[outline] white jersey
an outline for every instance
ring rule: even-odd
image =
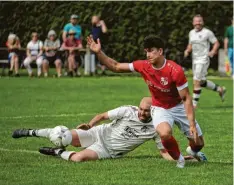
[[[209,61],[208,52],[209,54],[210,47],[210,43],[214,44],[217,40],[217,39],[212,31],[206,28],[204,28],[200,31],[197,31],[194,29],[190,31],[189,36],[189,44],[193,45],[192,46],[192,54],[193,62],[194,64],[199,63],[208,63]]]
[[[163,149],[160,137],[156,133],[152,121],[145,123],[141,122],[138,117],[138,107],[132,106],[123,106],[116,109],[108,111],[109,120],[113,120],[112,123],[103,125],[104,129],[103,130],[102,137],[104,145],[107,149],[112,157],[119,157],[131,151],[143,143],[151,139],[154,139],[159,149]]]
[[[28,48],[30,50],[30,54],[33,56],[35,56],[39,54],[40,50],[41,47],[42,49],[43,45],[42,41],[38,40],[35,44],[33,41],[30,41],[27,45],[27,50]]]

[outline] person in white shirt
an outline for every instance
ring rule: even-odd
[[[216,84],[210,80],[206,80],[207,71],[210,63],[210,57],[212,58],[217,52],[217,51],[219,47],[219,43],[217,39],[212,31],[208,29],[203,27],[204,25],[203,17],[200,15],[195,15],[193,19],[193,23],[194,29],[189,32],[189,42],[187,47],[185,51],[184,52],[184,57],[188,57],[189,53],[193,52],[192,53],[193,69],[193,84],[194,88],[193,93],[193,105],[195,109],[196,108],[201,94],[201,92],[202,87],[218,92],[220,97],[223,102],[226,91],[226,88]],[[210,52],[210,43],[214,45],[211,50]]]
[[[38,40],[38,34],[37,32],[33,32],[32,35],[32,39],[27,45],[27,50],[26,52],[27,56],[25,60],[24,61],[24,65],[27,69],[29,76],[31,77],[33,76],[33,72],[31,67],[30,64],[35,61],[37,65],[37,74],[39,78],[41,75],[43,58],[42,53],[43,55],[43,45],[42,41]]]
[[[75,147],[81,147],[86,149],[79,152],[71,151],[66,151],[62,148],[58,148],[44,147],[39,150],[42,154],[57,156],[61,157],[63,159],[77,162],[110,158],[119,158],[136,148],[147,141],[152,139],[155,140],[157,146],[164,159],[173,160],[164,148],[158,135],[155,131],[150,113],[151,101],[151,97],[146,97],[141,100],[139,107],[133,106],[123,106],[95,116],[88,124],[81,124],[76,128],[78,129],[70,130],[64,126],[58,126],[54,128],[41,129],[37,130],[21,129],[14,130],[12,137],[16,138],[33,136],[38,137],[45,137],[51,139],[56,128],[61,128],[61,142],[56,145],[60,147],[71,145]],[[96,126],[98,124],[102,121],[110,119],[113,122]]]

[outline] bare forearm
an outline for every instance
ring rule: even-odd
[[[214,43],[216,44],[213,45],[212,51],[215,53],[217,53],[217,51],[219,47],[219,45],[220,45],[218,41]]]
[[[190,124],[196,123],[195,122],[195,115],[193,106],[192,101],[192,99],[190,95],[189,96],[188,95],[184,101],[183,99],[184,103],[184,104],[187,116]]]
[[[228,38],[225,38],[224,41],[224,49],[228,49]]]
[[[166,160],[174,161],[172,160],[174,160],[165,149],[164,150],[160,150],[160,153],[162,157]]]
[[[117,72],[117,68],[118,62],[111,58],[107,56],[101,51],[98,53],[97,54],[98,58],[101,63],[107,66],[108,69],[114,72]]]
[[[102,121],[108,119],[106,118],[105,117],[103,114],[98,114],[100,115],[96,115],[89,123],[90,127],[92,127],[98,124]]]
[[[186,47],[187,52],[191,53],[192,51],[192,45],[190,44],[188,44],[187,49]]]

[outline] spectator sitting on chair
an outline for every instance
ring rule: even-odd
[[[70,23],[69,23],[64,26],[62,38],[63,40],[63,42],[65,42],[68,36],[68,35],[69,30],[73,30],[77,33],[75,33],[75,37],[76,39],[80,39],[81,41],[81,34],[82,32],[81,27],[78,23],[78,17],[79,19],[78,15],[72,14],[74,15],[71,15],[70,19]],[[66,60],[64,63],[64,67],[66,72],[65,71],[65,75],[67,75],[68,68],[68,64]]]
[[[46,52],[45,51],[42,67],[43,65],[43,72],[45,77],[49,76],[48,75],[49,63],[54,63],[56,68],[57,76],[57,77],[61,77],[61,67],[62,63],[57,51],[60,47],[60,40],[58,39],[56,39],[56,34],[54,30],[50,30],[48,34],[48,38],[45,40],[44,45],[44,49]]]
[[[24,61],[24,66],[27,68],[29,76],[31,77],[33,76],[33,72],[31,67],[30,64],[35,61],[36,61],[37,67],[37,74],[39,78],[41,75],[41,69],[43,58],[42,53],[43,55],[43,45],[42,41],[38,40],[38,36],[37,32],[33,32],[32,35],[32,39],[27,45],[27,53],[26,51],[27,56],[25,60]]]
[[[92,23],[91,34],[95,42],[97,42],[97,39],[100,39],[102,43],[102,44],[103,45],[103,38],[104,34],[108,33],[107,32],[107,28],[105,22],[102,20],[100,20],[100,17],[96,15],[95,14],[92,18],[91,23]],[[104,75],[106,74],[105,71],[106,68],[105,65],[100,64],[100,62],[98,62],[97,67],[101,68],[103,76]],[[102,48],[104,47],[102,46]]]
[[[80,58],[79,51],[77,51],[83,47],[81,41],[81,40],[75,38],[75,34],[76,34],[74,30],[70,30],[69,32],[69,36],[65,41],[62,46],[62,49],[67,50],[66,55],[68,62],[69,75],[71,78],[75,74],[76,68],[77,70],[79,66],[80,65],[76,62],[79,61],[79,56]],[[80,76],[80,74],[76,74],[79,76]]]
[[[6,43],[6,45],[8,49],[9,53],[8,57],[10,64],[10,69],[8,73],[8,74],[10,77],[13,73],[13,68],[15,72],[15,76],[18,77],[19,77],[19,59],[18,54],[19,50],[21,47],[20,41],[18,37],[14,34],[9,34],[8,39]]]

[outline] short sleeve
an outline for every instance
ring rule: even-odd
[[[69,24],[66,24],[64,27],[63,31],[68,32],[69,32],[70,26],[69,28]]]
[[[60,40],[58,38],[56,41],[56,47],[59,48],[60,46]]]
[[[226,38],[228,38],[228,28],[226,28],[224,36]]]
[[[143,69],[144,65],[144,61],[140,60],[136,61],[135,61],[129,64],[129,68],[133,73],[135,71],[141,73]]]
[[[128,108],[129,107],[121,107],[108,111],[108,116],[110,120],[120,119],[124,117],[126,115]]]
[[[30,49],[30,41],[27,45],[27,49]]]
[[[48,44],[47,39],[44,41],[44,47],[47,47]]]
[[[190,31],[189,34],[189,44],[193,44],[191,42],[192,31]]]
[[[209,30],[208,39],[213,45],[217,40],[217,39],[212,31]]]
[[[43,42],[41,41],[39,41],[39,47],[42,48],[43,46]]]
[[[174,72],[174,76],[173,74],[172,79],[175,83],[178,90],[178,91],[182,90],[187,87],[188,87],[188,83],[183,70],[182,67],[179,66]]]

